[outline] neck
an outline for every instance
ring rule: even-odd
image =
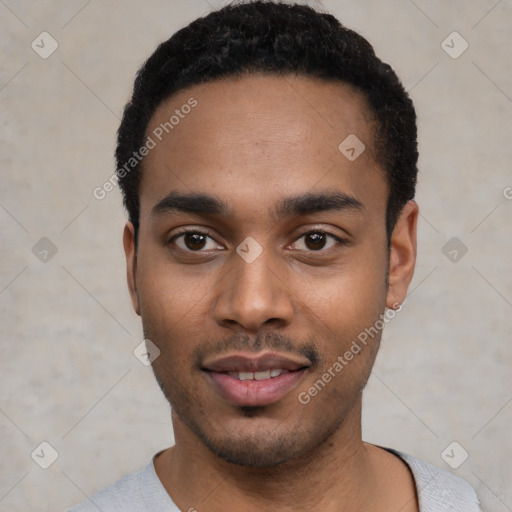
[[[178,507],[183,510],[243,510],[248,512],[266,510],[297,510],[298,507],[313,511],[348,510],[364,510],[376,499],[376,473],[367,449],[361,438],[361,396],[342,423],[327,440],[305,455],[274,467],[257,468],[240,466],[227,462],[211,452],[188,428],[173,410],[173,423],[176,445],[155,459],[155,467],[162,482]]]

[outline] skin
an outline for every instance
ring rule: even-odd
[[[160,105],[147,128],[148,135],[193,96],[199,103],[145,158],[140,193],[140,226],[138,246],[135,250],[133,225],[127,222],[124,232],[128,284],[134,309],[142,318],[144,333],[162,352],[153,363],[154,374],[171,405],[175,444],[154,458],[155,471],[180,510],[217,511],[258,511],[275,510],[412,512],[418,510],[414,481],[406,465],[398,457],[361,440],[361,399],[379,347],[380,332],[306,405],[299,402],[298,394],[308,390],[367,327],[373,326],[386,307],[395,309],[405,298],[415,265],[418,206],[412,201],[405,206],[393,232],[388,253],[385,223],[388,189],[385,175],[372,151],[374,123],[364,96],[348,85],[294,76],[249,75],[238,79],[227,79],[185,89]],[[256,352],[269,348],[303,358],[308,353],[314,361],[295,388],[275,403],[250,410],[223,400],[199,366],[205,357],[240,350]],[[286,196],[337,190],[358,200],[363,207],[272,218],[272,207]],[[201,215],[174,211],[152,216],[152,208],[171,192],[213,194],[229,205],[230,213]],[[365,143],[366,150],[352,163],[337,148],[350,133]],[[260,257],[248,264],[235,250],[250,235],[263,248]],[[168,243],[182,228],[209,233],[202,245],[183,236]],[[334,234],[347,242],[341,244],[328,236],[317,246],[305,232]]]

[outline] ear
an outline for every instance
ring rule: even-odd
[[[419,211],[417,203],[413,201],[409,201],[403,208],[393,231],[391,238],[391,246],[389,260],[389,282],[386,302],[386,306],[390,309],[397,309],[404,301],[406,297],[408,287],[413,277],[416,259],[417,249],[417,222]]]
[[[136,261],[135,238],[135,230],[133,225],[131,222],[127,222],[124,228],[123,239],[123,243],[126,260],[127,278],[128,287],[133,307],[136,313],[140,316],[140,311],[136,285]]]

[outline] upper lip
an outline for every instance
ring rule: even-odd
[[[274,352],[262,352],[258,353],[238,352],[225,355],[208,359],[203,364],[203,369],[218,372],[255,372],[264,371],[270,369],[282,369],[291,371],[312,365],[309,360],[296,357],[288,356]]]

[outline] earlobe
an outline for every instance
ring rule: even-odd
[[[397,309],[404,301],[407,294],[408,287],[413,277],[416,259],[417,249],[417,222],[419,211],[417,203],[413,201],[409,201],[404,207],[396,224],[391,237],[391,246],[389,260],[389,284],[386,302],[386,306],[391,309]]]
[[[135,232],[133,224],[131,222],[127,222],[124,228],[123,237],[123,243],[126,260],[127,280],[128,287],[133,307],[136,313],[140,316],[140,310],[136,285],[136,263],[135,236]]]

